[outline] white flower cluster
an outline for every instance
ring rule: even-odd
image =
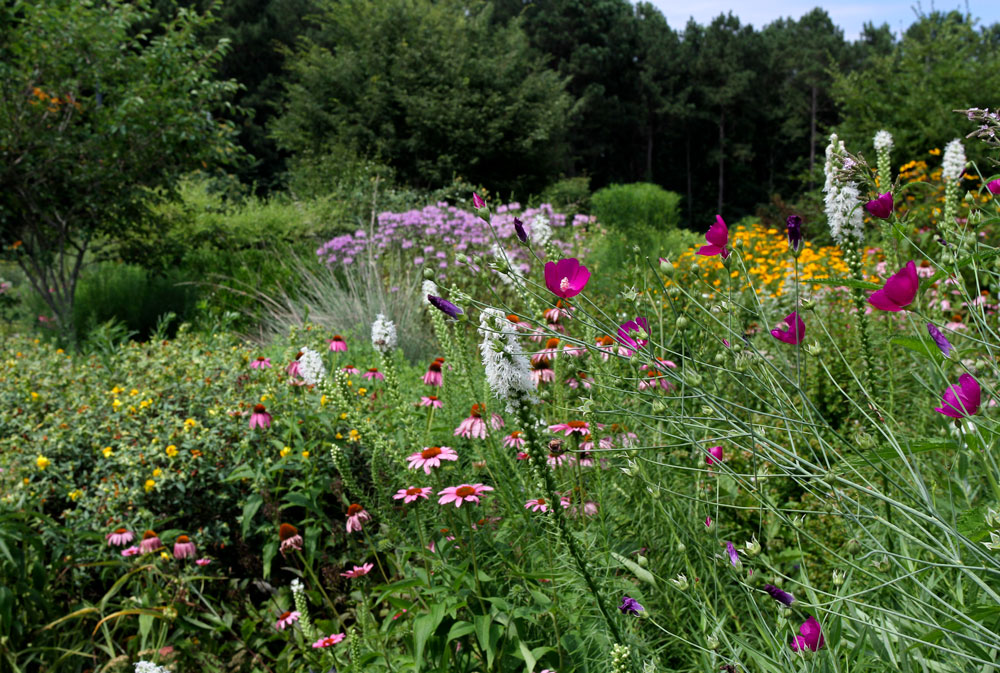
[[[304,590],[303,584],[298,578],[294,578],[291,583],[291,589],[293,594],[300,593]]]
[[[830,136],[830,145],[826,148],[825,183],[823,190],[825,194],[825,210],[833,239],[841,245],[847,237],[859,242],[864,239],[864,227],[861,209],[861,196],[857,185],[851,181],[842,182],[838,179],[836,167],[843,166],[843,162],[846,157],[846,149],[843,142],[839,140],[836,134]]]
[[[877,132],[874,137],[873,141],[876,151],[890,151],[893,147],[893,138],[890,132],[884,129]]]
[[[300,375],[307,384],[311,385],[315,385],[326,378],[326,372],[322,357],[319,353],[307,347],[301,347],[302,354],[298,360],[299,364],[298,370]]]
[[[963,145],[960,139],[956,138],[947,144],[944,151],[942,170],[942,180],[949,181],[959,180],[963,174],[967,160]]]
[[[530,236],[533,243],[537,246],[543,246],[551,240],[553,232],[548,219],[542,215],[536,215],[531,224]]]
[[[427,279],[423,281],[421,289],[421,296],[423,303],[430,305],[427,298],[429,295],[440,296],[437,284],[433,280]]]
[[[534,396],[535,384],[531,376],[531,368],[527,357],[523,351],[517,337],[517,330],[515,325],[509,321],[503,313],[496,309],[488,308],[481,312],[479,332],[483,338],[480,348],[483,363],[490,388],[499,400],[506,402],[506,411],[514,414],[516,405],[524,394],[532,402],[537,401]]]
[[[166,668],[157,665],[151,662],[143,661],[139,661],[134,664],[135,669],[135,673],[170,673]]]
[[[382,354],[386,354],[395,348],[398,340],[396,328],[393,322],[389,320],[382,314],[378,314],[372,325],[371,332],[372,343],[374,348]]]

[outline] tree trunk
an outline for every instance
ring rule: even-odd
[[[718,186],[717,209],[718,214],[722,214],[724,191],[724,181],[725,135],[724,131],[725,123],[725,114],[723,109],[720,113],[718,125],[719,135],[719,150],[718,173]]]
[[[809,189],[812,190],[814,186],[813,172],[815,163],[817,103],[817,97],[818,95],[817,86],[813,85],[811,89],[811,107],[810,130],[809,172]]]
[[[646,167],[646,180],[649,182],[653,182],[652,160],[653,160],[653,134],[654,130],[651,122],[647,127]]]

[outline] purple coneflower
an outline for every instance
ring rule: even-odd
[[[572,319],[572,312],[576,310],[567,303],[560,299],[556,301],[554,307],[547,309],[543,312],[543,316],[548,320],[556,321],[562,318]]]
[[[530,375],[536,386],[542,383],[548,383],[555,380],[555,373],[548,362],[543,360],[532,364]]]
[[[465,484],[455,487],[448,487],[439,492],[439,504],[444,505],[454,502],[456,507],[460,507],[463,502],[468,502],[479,503],[479,497],[489,491],[494,491],[492,487],[478,483],[476,484]]]
[[[436,360],[430,364],[427,371],[423,377],[423,383],[427,385],[440,387],[443,383],[442,370],[442,364]]]
[[[523,439],[521,431],[514,431],[504,437],[503,444],[504,448],[511,448],[520,449],[525,444],[525,440]]]
[[[567,437],[574,432],[584,436],[590,432],[590,428],[589,423],[585,421],[573,420],[548,426],[548,431],[555,433],[564,432]]]
[[[121,555],[124,557],[129,557],[137,555],[141,552],[138,546],[131,546],[121,551]]]
[[[531,360],[531,364],[548,363],[553,361],[559,350],[560,339],[556,337],[551,337],[546,341],[545,346],[542,350],[532,355]]]
[[[545,499],[541,497],[535,499],[529,500],[525,503],[525,509],[530,509],[535,512],[539,511],[544,512],[548,511],[549,506]]]
[[[258,428],[269,428],[272,419],[271,415],[267,413],[264,405],[260,404],[256,404],[250,417],[249,425],[250,429]]]
[[[144,534],[139,546],[139,552],[143,554],[151,553],[163,546],[161,540],[153,530],[147,530]]]
[[[363,522],[370,521],[372,516],[359,504],[351,504],[348,508],[347,512],[346,529],[348,533],[361,531]]]
[[[109,546],[124,546],[134,539],[133,533],[124,528],[119,528],[107,534],[106,537]]]
[[[342,336],[338,334],[335,334],[329,343],[329,350],[333,352],[347,352],[347,346],[346,342]]]
[[[312,647],[318,649],[330,647],[339,643],[346,638],[346,633],[339,633],[323,637],[312,643]]]
[[[287,374],[293,378],[299,376],[299,361],[303,354],[303,351],[298,351],[293,361],[287,366],[286,370]]]
[[[284,611],[279,617],[276,623],[276,627],[278,630],[282,630],[299,620],[301,613],[298,611]]]
[[[290,550],[302,550],[303,539],[295,526],[287,523],[282,523],[279,527],[280,552],[284,555]]]
[[[576,389],[582,386],[585,389],[591,389],[592,384],[586,372],[584,371],[578,371],[575,376],[572,376],[565,381],[566,385],[572,389]]]
[[[443,402],[436,396],[422,396],[419,405],[424,407],[443,408]]]
[[[342,369],[346,374],[355,375],[359,374],[360,372],[354,365],[348,365],[342,368]]]
[[[422,449],[422,451],[411,454],[408,458],[409,463],[407,468],[415,470],[422,468],[428,476],[431,472],[431,468],[440,467],[442,460],[453,461],[459,460],[457,454],[452,448],[445,446],[443,447],[433,446]]]
[[[372,570],[374,566],[372,563],[366,563],[360,566],[355,565],[352,570],[346,572],[340,573],[341,576],[353,579],[367,575]]]
[[[265,369],[271,367],[271,363],[269,358],[262,356],[258,356],[255,360],[251,362],[250,367],[254,369]]]
[[[484,406],[478,403],[472,405],[470,416],[463,420],[453,434],[460,437],[473,438],[485,439],[487,435],[487,429],[485,421],[482,418],[482,414],[485,410]]]
[[[378,369],[373,367],[363,374],[363,378],[368,379],[380,380],[384,380],[384,374],[379,371]]]
[[[207,558],[200,558],[195,561],[195,564],[202,567],[207,566],[211,563],[211,559]]]
[[[397,500],[402,499],[405,505],[422,498],[427,499],[433,490],[429,487],[410,487],[405,489],[399,489],[393,498]]]
[[[195,556],[196,549],[194,544],[187,535],[180,535],[176,540],[173,549],[173,554],[175,559],[182,559]]]

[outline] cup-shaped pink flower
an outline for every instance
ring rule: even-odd
[[[182,559],[196,556],[196,549],[194,544],[187,535],[180,535],[176,540],[173,549],[173,554],[175,559]]]
[[[805,323],[795,311],[785,317],[783,322],[788,326],[784,329],[775,329],[771,330],[771,335],[778,340],[791,345],[796,345],[800,344],[804,337],[805,331]]]
[[[479,496],[494,489],[491,487],[479,483],[477,484],[465,484],[454,487],[448,487],[439,492],[439,504],[444,505],[454,502],[456,508],[461,506],[462,502],[468,502],[479,503]]]
[[[715,463],[715,461],[721,461],[723,458],[723,450],[721,446],[714,446],[708,449],[709,456],[706,456],[705,460],[706,464],[711,465]]]
[[[959,383],[948,387],[942,396],[942,407],[935,408],[935,410],[949,417],[958,419],[973,415],[978,412],[981,401],[981,388],[979,384],[970,374],[964,373],[959,377]]]
[[[882,289],[876,291],[867,299],[871,305],[880,310],[896,312],[901,311],[915,299],[919,285],[919,281],[916,269],[915,263],[911,260],[901,269],[887,279]]]
[[[809,616],[807,620],[800,626],[800,635],[794,638],[791,647],[794,651],[802,651],[807,649],[814,652],[825,646],[825,642],[821,630],[821,626],[814,616]]]
[[[887,192],[879,195],[876,199],[868,201],[865,206],[866,210],[873,216],[882,219],[887,219],[892,215],[894,204],[892,192]]]
[[[648,320],[644,317],[637,317],[634,319],[621,324],[617,332],[617,340],[626,347],[622,353],[629,356],[648,344],[649,328]]]
[[[728,227],[720,215],[716,215],[716,222],[709,229],[705,236],[707,244],[699,248],[696,255],[709,256],[721,255],[724,260],[731,254],[727,248],[728,242]]]
[[[432,468],[441,466],[441,460],[458,461],[457,453],[451,447],[435,447],[428,447],[419,452],[412,454],[408,457],[408,469],[418,469],[423,468],[426,474],[430,474]]]
[[[575,258],[566,258],[554,263],[546,262],[544,270],[544,275],[547,288],[557,296],[565,299],[578,295],[584,288],[589,280],[590,271]]]
[[[996,179],[988,182],[987,184],[987,188],[990,193],[994,195],[1000,194],[1000,179]]]

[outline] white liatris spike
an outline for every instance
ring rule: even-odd
[[[154,663],[146,661],[139,661],[134,664],[135,673],[170,673],[167,669],[157,665]]]
[[[967,161],[963,145],[960,139],[956,138],[946,145],[944,152],[942,167],[942,179],[946,181],[952,181],[960,179],[964,171]]]
[[[532,222],[530,234],[532,242],[537,246],[543,246],[551,240],[553,232],[548,219],[543,215],[536,215]]]
[[[875,148],[878,152],[891,150],[893,147],[893,138],[890,132],[884,129],[877,132],[874,137],[873,142]]]
[[[421,293],[422,301],[426,304],[430,305],[428,300],[428,296],[440,296],[440,292],[436,283],[433,280],[427,279],[422,282]]]
[[[308,385],[315,385],[325,379],[326,372],[322,357],[319,353],[307,347],[301,349],[302,354],[299,359],[299,374]]]
[[[480,349],[488,383],[496,398],[506,403],[507,413],[514,413],[517,407],[523,399],[534,402],[535,383],[531,376],[530,364],[519,343],[515,324],[509,321],[503,313],[496,309],[488,308],[481,312],[479,333],[483,338]]]
[[[389,320],[382,314],[378,314],[372,325],[371,334],[373,347],[378,351],[384,355],[394,349],[397,343],[397,332],[393,321]]]
[[[846,149],[843,142],[839,140],[836,134],[832,134],[826,152],[825,174],[826,178],[823,190],[825,194],[824,205],[832,235],[837,244],[843,244],[849,237],[859,242],[864,238],[864,227],[860,204],[860,192],[856,184],[850,181],[842,182],[838,176],[838,170],[843,167],[846,156]]]

